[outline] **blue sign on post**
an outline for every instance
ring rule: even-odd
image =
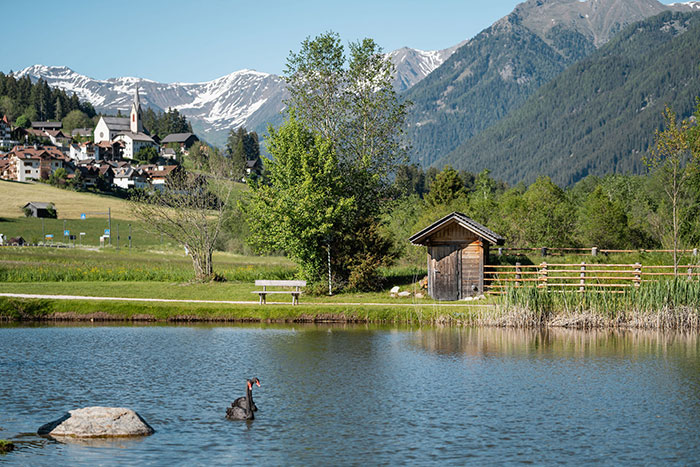
[[[104,235],[106,236],[110,236],[110,229],[105,229],[104,231]]]
[[[64,230],[64,236],[68,236],[70,235],[70,231],[68,230]]]
[[[85,220],[86,219],[86,215],[85,213],[81,213],[80,218],[81,220]]]

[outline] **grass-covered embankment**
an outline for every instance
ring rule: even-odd
[[[259,306],[254,279],[291,279],[297,274],[295,265],[282,257],[251,257],[220,253],[215,256],[216,270],[227,282],[193,283],[190,259],[177,250],[153,251],[144,250],[132,251],[29,248],[0,248],[0,293],[122,298],[138,300],[77,299],[57,300],[10,298],[0,298],[0,320],[79,319],[108,320],[209,321],[347,321],[409,323],[440,323],[520,327],[562,327],[585,328],[622,327],[669,329],[700,329],[700,281],[684,279],[642,283],[641,288],[629,288],[623,293],[589,289],[584,293],[570,290],[526,288],[509,290],[505,295],[476,302],[454,302],[440,303],[427,298],[389,298],[388,289],[398,284],[403,290],[418,291],[416,283],[426,272],[415,267],[393,268],[385,271],[384,291],[370,293],[344,293],[331,296],[302,295],[300,306],[291,306],[291,297],[287,295],[268,296],[268,301],[281,303]],[[174,302],[151,302],[137,299],[178,300]]]

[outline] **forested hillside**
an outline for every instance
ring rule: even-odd
[[[458,146],[462,142],[502,118],[511,110],[522,104],[530,94],[562,72],[568,65],[593,49],[592,41],[577,33],[564,30],[552,32],[557,36],[556,43],[567,53],[561,54],[537,35],[519,23],[518,16],[510,15],[481,33],[467,44],[456,51],[444,64],[411,89],[405,97],[414,104],[410,110],[408,135],[412,144],[412,160],[425,166],[429,165]]]
[[[661,127],[663,107],[670,106],[683,118],[692,114],[696,97],[700,92],[700,15],[667,12],[628,27],[612,41],[585,59],[575,64],[535,94],[521,107],[497,124],[467,141],[436,165],[450,164],[457,168],[478,171],[488,167],[496,177],[512,183],[523,181],[530,184],[538,175],[548,175],[560,186],[570,185],[589,174],[640,172],[642,168],[641,156],[653,142],[654,130]]]
[[[600,0],[584,2],[577,0],[527,0],[516,7],[513,12],[479,34],[457,50],[445,63],[406,93],[405,98],[413,103],[408,120],[408,136],[413,147],[411,154],[412,161],[426,166],[445,156],[474,135],[487,128],[524,103],[527,98],[542,85],[548,82],[569,66],[606,43],[627,25],[656,15],[664,11],[688,12],[698,8],[693,3],[666,5],[656,0]]]

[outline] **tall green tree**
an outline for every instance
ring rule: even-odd
[[[250,220],[252,246],[261,251],[284,251],[299,264],[303,277],[317,282],[324,276],[331,239],[342,227],[345,218],[351,216],[356,207],[353,197],[346,197],[343,192],[343,175],[338,164],[338,157],[331,142],[324,137],[311,131],[292,115],[278,130],[270,129],[270,135],[267,139],[267,148],[272,158],[267,161],[268,184],[253,184],[253,195],[246,209]]]
[[[664,130],[655,132],[655,145],[644,161],[650,169],[654,171],[665,196],[665,202],[670,212],[670,225],[666,230],[664,243],[671,246],[673,251],[674,274],[678,274],[677,268],[679,260],[678,250],[680,249],[681,233],[684,224],[688,222],[687,216],[693,206],[688,202],[691,198],[687,196],[690,181],[694,179],[700,167],[700,140],[698,128],[688,119],[679,122],[674,111],[667,107],[664,112]],[[696,119],[700,117],[700,100],[695,115]]]
[[[259,138],[256,132],[248,132],[243,126],[230,130],[227,140],[226,148],[226,152],[237,172],[242,175],[244,173],[246,162],[252,160],[257,160],[260,156]]]
[[[628,243],[629,233],[627,216],[622,205],[610,198],[601,185],[597,185],[593,191],[588,195],[579,210],[579,233],[583,246],[596,246],[603,249],[616,249],[623,248]]]
[[[335,173],[343,174],[336,187],[338,200],[353,200],[354,208],[347,211],[325,234],[325,247],[316,254],[326,253],[331,256],[333,273],[340,283],[345,283],[351,288],[377,287],[376,271],[390,256],[391,248],[379,225],[382,206],[389,197],[389,178],[397,163],[405,158],[405,147],[402,137],[407,104],[400,101],[392,86],[393,66],[373,40],[367,39],[350,44],[348,58],[337,34],[331,32],[303,41],[299,52],[289,54],[285,76],[290,97],[287,101],[289,117],[295,119],[316,137],[329,144],[334,157]],[[321,281],[316,270],[306,270],[308,280]],[[320,245],[309,240],[308,247],[319,249]]]
[[[435,180],[431,185],[431,189],[425,197],[425,201],[428,205],[433,206],[448,204],[454,200],[461,197],[466,197],[467,193],[462,180],[458,172],[454,170],[451,166],[447,165],[443,169],[437,176]]]
[[[523,196],[526,212],[526,216],[522,219],[525,240],[529,245],[537,247],[566,247],[574,244],[573,236],[575,224],[575,211],[562,189],[553,183],[549,177],[539,177],[536,182],[529,186]]]

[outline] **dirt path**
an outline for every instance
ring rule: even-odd
[[[171,303],[195,303],[218,304],[251,305],[259,305],[259,301],[237,301],[215,300],[179,299],[138,298],[120,297],[102,297],[88,296],[66,295],[21,294],[15,293],[0,293],[0,297],[22,298],[33,299],[68,300],[88,300],[111,301],[140,302]],[[493,307],[489,304],[459,303],[427,303],[423,304],[411,303],[382,303],[360,302],[308,302],[299,305],[339,306],[399,306],[403,307],[415,305],[447,307]],[[291,305],[291,302],[267,302],[267,305]]]

